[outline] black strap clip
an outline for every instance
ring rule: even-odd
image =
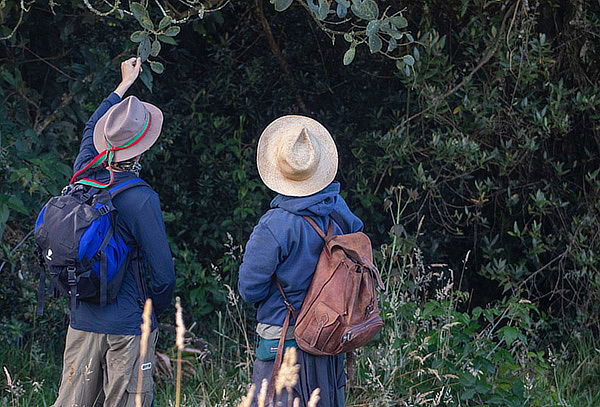
[[[104,205],[97,209],[100,215],[103,216],[109,213],[110,212],[110,208],[106,205]]]
[[[70,286],[76,285],[77,281],[75,273],[76,271],[76,267],[72,266],[67,266],[67,281]]]

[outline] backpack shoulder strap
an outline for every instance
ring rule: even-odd
[[[113,199],[117,195],[131,188],[139,186],[146,186],[150,187],[146,182],[141,179],[136,177],[137,178],[131,178],[124,180],[113,186],[107,191]]]
[[[290,323],[290,317],[293,316],[296,323],[299,315],[294,307],[290,302],[281,284],[277,278],[273,275],[272,280],[274,284],[278,289],[282,296],[287,309],[287,311],[278,345],[277,352],[272,371],[271,377],[268,384],[266,397],[267,403],[273,402],[275,391],[275,384],[282,364],[284,351],[285,340]],[[316,230],[320,230],[318,226]]]
[[[322,239],[326,240],[326,236],[331,236],[333,232],[333,225],[331,221],[329,222],[329,226],[326,235],[323,231],[316,223],[313,219],[308,216],[302,216],[314,229]]]

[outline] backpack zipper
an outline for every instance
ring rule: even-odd
[[[343,335],[342,340],[342,344],[349,342],[352,338],[352,334],[356,331],[362,331],[363,329],[372,325],[379,324],[379,323],[383,324],[383,322],[381,318],[380,317],[376,317],[355,327],[354,328],[349,330]]]

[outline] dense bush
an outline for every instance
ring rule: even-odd
[[[208,321],[197,328],[199,335],[212,335],[216,315],[226,308],[225,282],[233,287],[244,242],[273,195],[260,183],[253,159],[259,133],[276,116],[296,112],[310,115],[328,125],[340,149],[340,176],[345,196],[380,249],[379,262],[385,266],[391,239],[403,247],[402,258],[414,257],[417,246],[425,263],[442,263],[454,271],[452,290],[468,292],[468,301],[447,304],[441,301],[418,305],[420,310],[443,309],[463,325],[446,330],[455,347],[467,349],[464,359],[474,360],[501,341],[509,349],[494,366],[494,380],[506,384],[506,371],[540,355],[525,353],[542,343],[560,341],[565,332],[577,332],[598,326],[600,290],[598,218],[600,209],[599,58],[600,4],[582,1],[456,1],[380,2],[376,14],[370,1],[274,1],[279,13],[267,2],[209,2],[220,11],[177,12],[187,20],[165,38],[166,26],[157,31],[162,13],[153,5],[148,6],[149,26],[144,13],[98,16],[77,1],[32,4],[19,20],[20,3],[10,0],[2,4],[2,35],[21,22],[15,34],[1,42],[0,93],[4,102],[0,106],[0,226],[3,282],[0,286],[0,316],[5,334],[18,343],[35,338],[47,320],[33,320],[35,265],[30,242],[14,253],[10,251],[30,229],[37,209],[67,182],[84,120],[117,83],[117,61],[148,47],[144,39],[161,42],[161,50],[149,56],[160,76],[149,70],[132,92],[164,109],[166,120],[161,143],[143,158],[143,175],[160,194],[176,264],[179,291],[190,319]],[[498,302],[523,313],[516,319],[491,315],[492,329],[486,328],[486,306]],[[401,309],[404,327],[436,322],[439,316]],[[478,401],[491,403],[494,397],[521,397],[521,383],[503,393],[489,392]],[[60,304],[53,304],[45,319],[63,323],[67,318]],[[473,336],[457,334],[463,328],[482,339],[482,349],[469,349]],[[428,367],[450,374],[461,364],[450,358],[447,366]],[[397,275],[406,269],[398,267],[386,277],[410,283],[411,277]],[[513,340],[511,327],[519,328],[523,337]],[[404,199],[400,208],[394,206],[400,189]],[[520,326],[528,311],[536,318]],[[461,395],[474,387],[463,381]],[[401,335],[394,346],[406,346]],[[444,346],[430,351],[446,352]]]

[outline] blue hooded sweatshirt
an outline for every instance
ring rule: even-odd
[[[334,182],[320,192],[306,197],[291,197],[279,195],[271,202],[271,209],[262,217],[250,236],[239,272],[238,289],[243,299],[258,306],[257,315],[258,322],[282,326],[287,312],[282,296],[272,281],[272,275],[276,276],[293,306],[299,311],[301,307],[310,284],[324,243],[322,239],[313,228],[302,216],[310,216],[324,232],[328,229],[329,219],[334,218],[334,234],[354,233],[363,230],[363,223],[350,210],[341,195],[339,183]]]
[[[113,202],[118,212],[117,225],[117,232],[131,248],[137,246],[145,260],[142,264],[143,269],[149,274],[148,295],[153,300],[154,312],[152,318],[152,330],[157,327],[156,316],[165,310],[171,303],[175,284],[175,278],[173,260],[168,243],[159,200],[157,193],[147,186],[140,186],[123,192],[115,197]],[[72,312],[71,327],[78,330],[107,334],[140,335],[141,331],[143,304],[136,284],[133,266],[129,263],[122,285],[114,303],[103,305],[80,301]],[[121,98],[112,92],[100,105],[88,121],[84,130],[79,153],[74,164],[75,173],[81,169],[98,154],[93,142],[93,132],[97,122],[112,106],[120,102]],[[109,172],[102,169],[85,175],[103,183],[109,182]],[[135,177],[135,173],[125,172],[115,173],[115,181]]]

